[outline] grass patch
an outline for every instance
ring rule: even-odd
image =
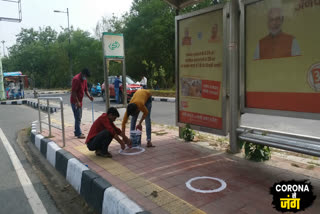
[[[169,133],[164,130],[160,130],[158,131],[152,131],[152,133],[158,136],[160,136],[168,134]]]
[[[32,127],[28,127],[26,130],[27,135],[30,136],[31,136],[31,133]]]
[[[150,91],[152,95],[152,96],[167,97],[175,97],[176,95],[176,91],[172,90],[150,90]]]
[[[307,162],[308,164],[317,165],[315,166],[320,166],[320,164],[316,163],[311,161],[312,162]]]
[[[306,169],[311,170],[312,170],[316,167],[313,165],[308,165],[306,168]]]
[[[300,166],[299,165],[295,163],[291,163],[291,165],[295,167],[300,168]]]

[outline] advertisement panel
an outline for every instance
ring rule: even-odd
[[[123,34],[117,34],[105,32],[103,34],[103,42],[104,56],[107,58],[124,58],[124,43]]]
[[[320,54],[318,41],[320,37],[320,30],[318,20],[320,20],[320,0],[279,0],[275,1],[270,0],[266,1],[256,1],[249,4],[245,5],[245,108],[267,109],[290,112],[313,113],[320,113]]]
[[[178,19],[177,26],[178,66],[178,103],[178,123],[189,124],[201,127],[205,127],[210,132],[214,132],[214,130],[225,130],[224,117],[225,113],[224,100],[224,87],[223,83],[224,79],[223,71],[224,65],[224,39],[223,16],[223,7],[221,9],[198,14],[190,17]]]

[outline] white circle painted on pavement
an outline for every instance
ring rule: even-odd
[[[204,176],[200,177],[196,177],[191,179],[186,182],[186,184],[187,188],[193,191],[200,193],[210,193],[219,192],[225,189],[227,185],[226,182],[221,179],[212,177]],[[202,179],[206,179],[213,180],[220,182],[221,186],[219,188],[211,190],[205,190],[197,189],[193,187],[192,186],[191,184],[193,181],[200,180]]]
[[[139,146],[130,148],[126,147],[124,150],[120,149],[119,152],[119,154],[126,155],[137,155],[142,153],[146,150],[145,149]],[[140,151],[129,153],[123,151],[126,151],[131,150],[132,149],[139,149]]]

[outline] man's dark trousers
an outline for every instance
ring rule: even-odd
[[[102,154],[106,154],[108,152],[108,148],[113,138],[113,137],[108,130],[104,129],[106,130],[104,130],[100,132],[93,138],[87,143],[87,146],[90,151],[93,151],[100,150]]]

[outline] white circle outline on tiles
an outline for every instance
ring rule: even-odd
[[[226,182],[221,179],[212,177],[204,176],[200,176],[202,177],[196,177],[191,179],[186,182],[186,184],[187,188],[195,192],[202,193],[210,193],[219,192],[225,189],[227,185]],[[214,180],[220,182],[221,186],[219,188],[211,190],[205,190],[197,189],[193,187],[192,187],[191,183],[194,181],[199,180],[201,179],[207,179]]]
[[[138,146],[136,147],[131,147],[133,148],[140,149],[140,151],[131,153],[124,153],[123,151],[127,150],[128,148],[127,146],[124,150],[120,149],[119,151],[119,154],[126,155],[137,155],[142,153],[146,150],[142,147]]]

